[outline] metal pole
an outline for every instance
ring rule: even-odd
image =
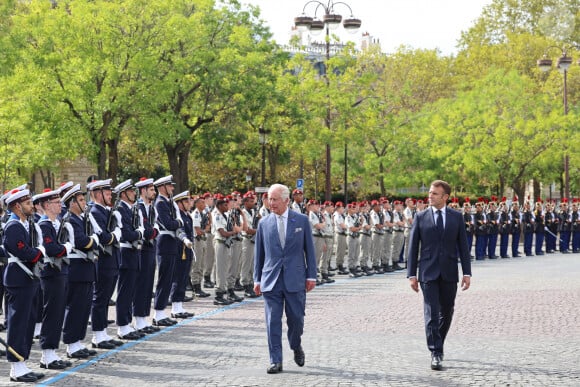
[[[266,147],[265,140],[262,144],[262,148],[261,165],[261,186],[263,187],[265,186],[265,182],[266,162]]]
[[[328,72],[329,70],[328,65],[330,58],[330,40],[329,27],[326,23],[326,42],[325,46],[326,50],[326,60],[325,64],[324,75],[326,83],[327,91],[327,105],[325,123],[327,128],[330,133],[331,130],[331,110],[330,106],[329,83]],[[331,148],[329,142],[326,145],[326,155],[325,178],[325,200],[331,200]]]
[[[570,187],[569,164],[569,152],[566,148],[564,158],[564,175],[565,193],[565,197],[570,200]],[[563,75],[564,81],[563,90],[563,94],[564,112],[566,116],[568,114],[568,110],[567,87],[567,70],[564,70]]]
[[[345,140],[344,147],[344,204],[346,205],[348,202],[348,190],[347,186],[348,170],[348,161],[347,157],[348,153],[347,147],[347,143]]]

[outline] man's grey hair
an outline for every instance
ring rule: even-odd
[[[290,195],[290,192],[288,187],[282,184],[272,184],[268,190],[268,196],[270,197],[272,192],[279,191],[280,193],[281,199],[286,200],[284,199],[289,199]]]

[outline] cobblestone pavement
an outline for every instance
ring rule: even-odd
[[[404,272],[351,279],[336,275],[337,283],[318,287],[308,295],[306,325],[303,344],[306,354],[306,365],[302,368],[296,366],[285,339],[284,373],[267,376],[268,356],[261,298],[222,308],[213,307],[211,298],[185,304],[197,316],[136,342],[130,342],[114,351],[103,351],[91,361],[77,361],[67,372],[47,371],[41,385],[66,386],[180,386],[184,385],[207,386],[580,386],[580,255],[554,255],[474,262],[472,289],[458,293],[455,318],[447,342],[443,372],[431,371],[423,330],[422,297],[409,288]],[[40,353],[36,342],[28,365],[37,372]],[[2,362],[0,385],[18,385],[8,381],[8,363]]]

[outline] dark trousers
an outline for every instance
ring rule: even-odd
[[[468,251],[469,249],[470,255],[473,245],[473,234],[469,232],[468,234],[467,232]]]
[[[502,257],[506,257],[509,255],[508,254],[509,234],[507,233],[500,235],[500,256]]]
[[[484,259],[486,251],[487,243],[487,236],[485,235],[476,235],[475,254],[476,260],[480,260]]]
[[[528,233],[524,233],[524,251],[525,255],[532,255],[532,249],[533,237],[533,233],[529,232]]]
[[[557,232],[556,230],[556,234],[552,235],[551,233],[547,233],[545,234],[545,238],[546,250],[549,252],[555,251],[556,249],[556,236]]]
[[[573,231],[572,234],[572,248],[573,252],[580,252],[580,231]]]
[[[185,295],[187,282],[191,268],[192,260],[190,259],[179,259],[175,264],[174,268],[174,272],[172,285],[171,289],[170,298],[172,302],[183,302]]]
[[[140,269],[138,273],[133,303],[133,316],[145,317],[150,315],[152,294],[154,285],[155,271],[156,267],[155,256],[155,249],[150,249],[142,248],[140,256]]]
[[[92,331],[104,331],[107,327],[109,302],[114,291],[117,280],[117,275],[107,275],[103,272],[99,272],[97,282],[95,283],[91,314]]]
[[[84,339],[86,335],[87,327],[91,310],[91,302],[93,295],[94,282],[69,282],[66,300],[66,311],[63,329],[63,343],[70,344]]]
[[[520,233],[519,231],[512,234],[512,256],[514,257],[518,256],[518,252],[520,237]]]
[[[487,253],[488,257],[492,258],[496,255],[495,253],[497,245],[498,234],[497,233],[493,233],[488,235],[487,240]]]
[[[129,325],[132,320],[132,306],[135,293],[137,278],[139,273],[137,269],[125,269],[121,268],[119,271],[119,276],[117,288],[116,309],[116,324],[119,326]]]
[[[444,351],[444,342],[451,324],[454,311],[454,306],[457,289],[457,283],[444,281],[440,276],[437,280],[420,283],[424,300],[424,311],[425,327],[428,349],[435,355],[443,355]]]
[[[305,290],[297,292],[288,292],[285,287],[283,279],[283,275],[281,272],[275,285],[271,291],[263,293],[270,360],[271,363],[281,363],[283,359],[282,348],[282,322],[283,312],[285,312],[287,321],[288,332],[287,333],[289,343],[292,350],[298,349],[301,345],[301,337],[303,333],[306,296]]]
[[[158,279],[155,293],[154,310],[164,310],[168,303],[169,297],[171,291],[173,279],[174,267],[178,257],[177,255],[160,255],[157,257],[158,267]]]
[[[30,283],[25,286],[14,287],[10,286],[5,286],[6,296],[6,307],[7,329],[6,342],[11,347],[26,360],[29,356],[33,340],[34,331],[37,315],[37,303],[40,302],[38,296],[39,280],[35,278]],[[9,351],[7,351],[7,360],[10,362],[16,362],[20,361]]]
[[[542,253],[543,244],[544,240],[544,232],[537,232],[535,235],[535,253],[538,254]]]
[[[66,304],[66,296],[68,281],[68,276],[64,275],[57,275],[53,276],[41,278],[40,285],[42,289],[43,301],[43,305],[42,324],[40,336],[40,343],[41,349],[57,349],[59,346],[60,338],[64,320],[64,316]]]
[[[560,240],[559,247],[561,252],[567,251],[569,250],[570,238],[570,231],[561,231],[560,234]]]

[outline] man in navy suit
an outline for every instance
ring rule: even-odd
[[[262,292],[264,297],[270,364],[266,373],[273,374],[282,372],[282,313],[286,311],[289,344],[294,353],[294,359],[297,365],[301,367],[305,364],[305,355],[301,345],[301,340],[304,324],[306,293],[316,286],[316,258],[311,228],[307,217],[294,211],[289,211],[289,188],[280,184],[273,184],[268,191],[268,197],[271,213],[260,221],[256,235],[254,259],[254,292],[259,296]]]
[[[442,368],[444,342],[452,320],[459,276],[457,258],[459,254],[463,275],[461,283],[462,290],[467,290],[470,285],[471,272],[470,255],[463,218],[460,212],[445,207],[451,191],[449,184],[441,180],[436,180],[431,185],[429,193],[429,202],[431,207],[418,213],[415,218],[410,234],[407,275],[412,289],[418,293],[420,283],[424,301],[424,309],[425,327],[428,347],[432,354],[431,367],[434,371]]]

